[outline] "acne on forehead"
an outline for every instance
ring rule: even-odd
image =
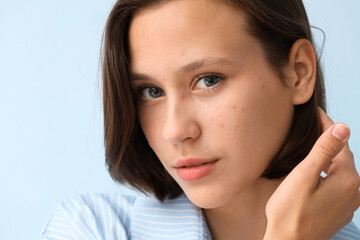
[[[154,68],[149,65],[159,66],[153,61],[160,59],[161,62],[168,65],[177,65],[197,59],[201,56],[223,56],[227,54],[233,54],[237,50],[237,57],[246,54],[246,49],[238,50],[241,45],[241,40],[247,36],[242,32],[244,20],[237,10],[221,1],[213,0],[182,0],[180,1],[172,1],[157,7],[144,10],[135,16],[130,26],[129,35],[131,61],[131,66],[132,70],[145,72]]]
[[[210,28],[217,29],[219,36],[227,27],[236,23],[241,24],[243,20],[239,11],[220,1],[198,0],[183,0],[181,1],[171,1],[157,7],[143,10],[136,14],[131,22],[129,35],[132,40],[136,40],[136,38],[144,37],[150,33],[155,36],[165,32],[174,32],[175,25],[177,31],[189,36],[206,33]],[[232,33],[236,34],[237,30]],[[152,31],[145,31],[149,29]]]

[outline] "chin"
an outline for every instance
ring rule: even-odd
[[[190,189],[184,190],[185,194],[193,204],[201,208],[206,209],[211,209],[220,207],[225,205],[229,203],[229,199],[231,199],[231,197],[228,192],[207,188],[203,189]]]

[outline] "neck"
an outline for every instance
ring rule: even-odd
[[[274,180],[258,179],[255,183],[245,190],[239,195],[235,197],[233,201],[224,206],[213,209],[203,209],[204,214],[213,239],[215,240],[220,239],[262,239],[265,233],[267,222],[265,212],[266,203],[281,182],[280,180]]]

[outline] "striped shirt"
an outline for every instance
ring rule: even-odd
[[[192,204],[184,194],[174,200],[167,200],[162,203],[153,198],[143,196],[139,197],[129,196],[125,196],[118,194],[88,194],[69,199],[58,204],[49,218],[42,231],[41,235],[41,239],[82,239],[113,239],[166,240],[191,240],[199,239],[204,240],[210,240],[211,236],[201,209]],[[360,240],[360,232],[354,224],[350,223],[341,230],[332,240]]]

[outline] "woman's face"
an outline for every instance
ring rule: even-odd
[[[204,208],[215,208],[229,203],[242,193],[258,182],[262,173],[283,145],[291,124],[293,113],[292,92],[273,71],[266,61],[262,47],[246,30],[247,24],[241,11],[220,1],[198,0],[181,0],[171,2],[142,11],[135,16],[131,24],[129,34],[131,61],[132,83],[139,95],[138,108],[141,125],[149,144],[171,176],[175,179],[193,203]]]

